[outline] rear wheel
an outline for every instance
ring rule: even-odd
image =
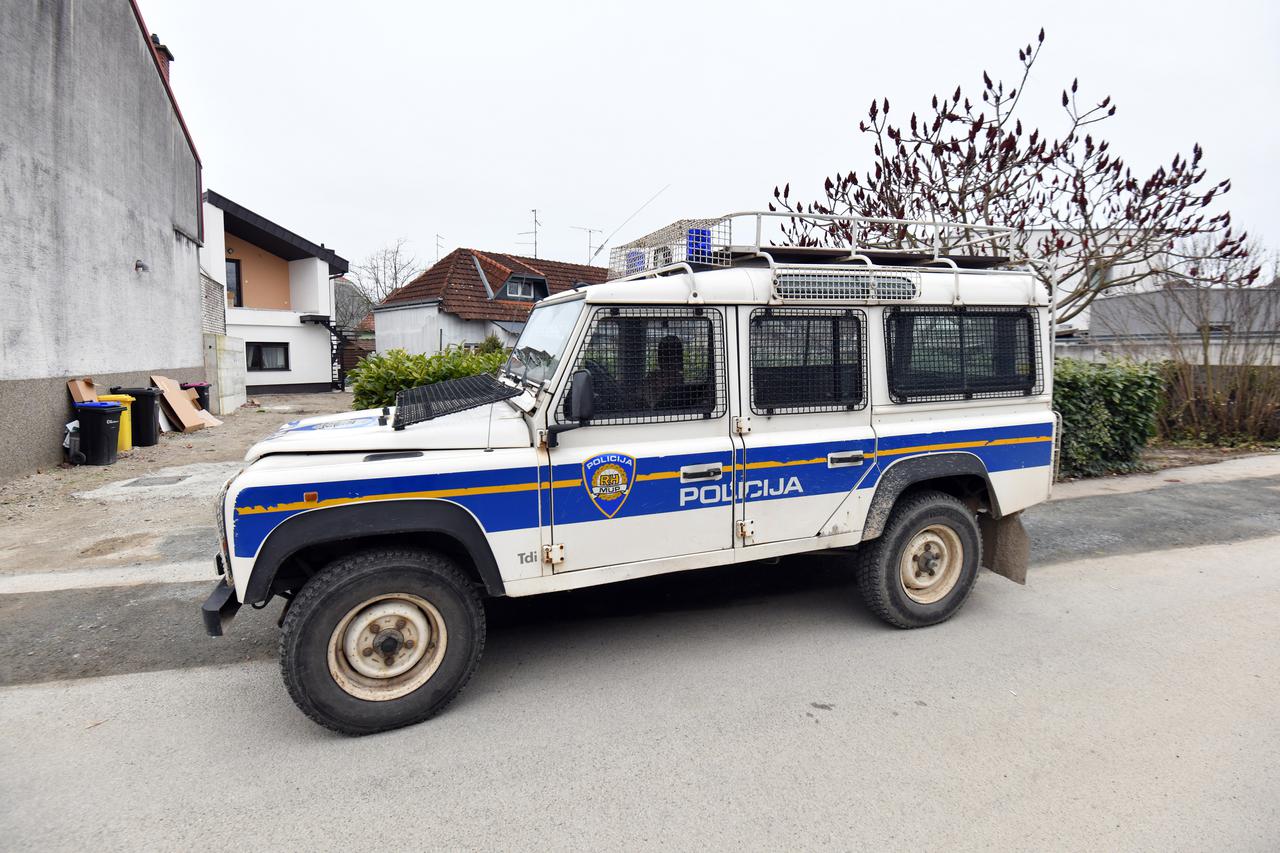
[[[434,552],[382,549],[363,552],[336,561],[310,580],[292,602],[281,629],[280,654],[282,674],[289,693],[301,710],[320,724],[345,734],[367,734],[420,722],[438,712],[462,690],[477,665],[485,640],[485,615],[476,589],[451,561]]]
[[[868,607],[886,622],[901,628],[923,627],[944,621],[957,611],[969,593],[976,578],[981,556],[980,535],[974,514],[956,498],[937,491],[921,491],[901,499],[892,512],[881,537],[863,546],[856,557],[856,572],[859,589]]]

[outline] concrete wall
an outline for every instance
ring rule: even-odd
[[[204,344],[206,381],[211,382],[210,397],[210,407],[214,414],[224,415],[234,411],[246,402],[246,360],[243,340],[220,334],[204,334]]]
[[[452,314],[438,310],[438,304],[403,307],[391,306],[375,309],[377,350],[381,352],[399,348],[411,353],[436,353],[451,346],[481,343],[490,332],[500,331],[486,321],[474,321],[464,320]]]
[[[189,381],[204,378],[197,244],[199,229],[199,171],[129,3],[6,2],[0,15],[0,269],[0,444],[0,478],[59,461],[62,426],[71,414],[65,378],[92,374],[101,384],[142,381],[153,371]],[[135,272],[135,260],[142,260],[149,269]]]

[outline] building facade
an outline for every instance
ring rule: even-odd
[[[90,375],[99,386],[148,384],[149,374],[160,373],[181,381],[203,381],[202,304],[197,252],[201,239],[201,164],[168,82],[170,51],[149,35],[137,6],[126,0],[91,3],[6,3],[0,17],[0,199],[0,364],[0,478],[5,479],[60,462],[64,424],[75,417],[65,380]]]
[[[244,394],[319,391],[331,389],[339,379],[339,347],[346,337],[336,325],[333,277],[346,273],[349,263],[322,244],[316,244],[211,190],[205,194],[204,214],[206,239],[201,254],[201,272],[225,293],[225,326],[231,352],[239,352],[244,368]]]

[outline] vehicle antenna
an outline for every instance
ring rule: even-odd
[[[590,257],[589,263],[597,256],[615,235],[659,196],[669,188],[671,184],[667,184],[643,204],[616,228],[606,238]]]

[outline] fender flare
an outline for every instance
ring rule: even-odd
[[[272,585],[281,566],[301,549],[314,545],[382,535],[412,533],[433,533],[446,535],[459,543],[473,560],[487,593],[494,596],[506,595],[502,577],[483,529],[473,515],[458,504],[439,500],[401,500],[360,503],[309,511],[290,517],[272,530],[257,554],[247,583],[244,601],[253,603],[266,601],[271,595]]]
[[[972,475],[980,477],[986,485],[991,516],[998,520],[1001,516],[995,491],[985,465],[975,454],[962,452],[944,452],[905,457],[890,464],[880,477],[868,509],[862,537],[863,542],[881,535],[890,513],[899,496],[915,483],[951,476]]]

